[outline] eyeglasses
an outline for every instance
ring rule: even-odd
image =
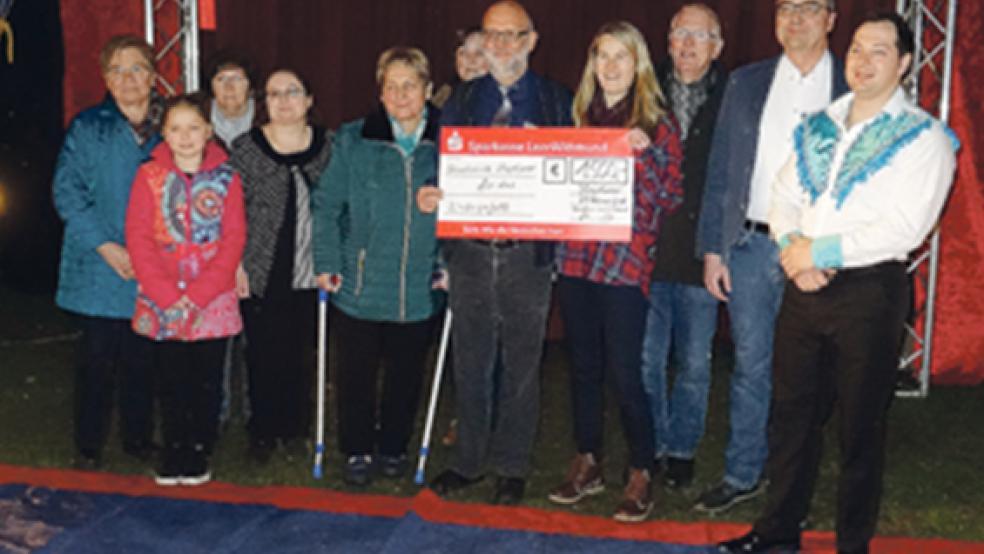
[[[150,68],[142,64],[136,64],[128,68],[116,65],[111,66],[107,69],[106,74],[110,79],[115,81],[122,80],[126,75],[130,75],[136,79],[142,79],[151,72]]]
[[[789,1],[783,1],[776,5],[777,14],[782,17],[790,17],[796,14],[800,14],[808,16],[816,15],[827,8],[826,4],[815,1],[806,2],[797,4]]]
[[[290,87],[283,90],[266,90],[266,97],[273,100],[282,99],[297,99],[302,97],[305,95],[305,91],[301,88],[295,87]]]
[[[493,42],[503,41],[509,43],[515,43],[525,38],[530,34],[531,30],[529,29],[518,31],[514,30],[500,31],[483,29],[482,33],[485,40]]]
[[[237,74],[219,74],[214,77],[215,82],[221,85],[226,85],[237,86],[246,83],[247,79],[241,75]]]
[[[718,40],[718,36],[717,33],[701,29],[695,30],[680,27],[672,30],[669,34],[669,38],[678,41],[685,41],[688,37],[692,38],[697,42],[703,43],[713,40]]]

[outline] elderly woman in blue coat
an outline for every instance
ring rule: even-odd
[[[120,380],[120,426],[124,451],[145,461],[152,455],[152,392],[150,343],[131,332],[130,319],[134,311],[136,292],[133,269],[124,242],[124,221],[132,182],[137,169],[160,140],[158,129],[163,106],[159,98],[152,93],[155,76],[153,52],[146,42],[135,36],[124,35],[111,38],[100,51],[99,62],[108,93],[101,103],[79,113],[70,125],[56,165],[53,187],[54,204],[65,225],[56,302],[58,306],[75,315],[82,332],[76,367],[74,437],[77,450],[76,465],[83,468],[97,468],[109,428],[116,380]]]
[[[437,250],[434,215],[419,212],[414,199],[420,187],[435,180],[438,111],[427,103],[432,88],[427,59],[419,49],[398,47],[385,51],[378,60],[376,77],[381,90],[381,107],[364,118],[343,125],[337,133],[332,158],[313,195],[314,263],[320,286],[332,293],[332,323],[338,359],[337,383],[339,447],[346,459],[344,478],[349,484],[366,485],[375,471],[393,479],[404,475],[408,466],[406,451],[416,414],[427,349],[436,314],[442,306],[444,293],[435,289]],[[377,393],[377,371],[383,367],[382,391]]]

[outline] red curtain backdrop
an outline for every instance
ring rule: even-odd
[[[337,0],[253,0],[247,3],[234,0],[199,0],[207,24],[214,8],[215,31],[202,33],[203,57],[219,48],[234,48],[251,55],[261,74],[286,65],[302,72],[311,81],[320,120],[331,128],[363,114],[377,102],[378,94],[374,81],[375,59],[382,50],[396,44],[417,45],[429,55],[436,84],[450,80],[453,69],[452,49],[456,30],[478,23],[488,0],[415,0],[364,0],[356,3]],[[984,124],[981,104],[973,93],[984,86],[984,57],[974,41],[982,34],[983,7],[977,2],[960,2],[951,124],[962,142],[957,183],[941,224],[942,248],[933,357],[934,383],[984,383],[984,295],[979,295],[976,280],[984,271],[984,200],[981,185],[984,137],[972,124]],[[665,56],[668,21],[683,1],[643,2],[636,0],[529,0],[524,2],[536,23],[541,39],[532,62],[534,68],[573,87],[579,81],[589,40],[602,22],[617,19],[632,21],[646,34],[655,60]],[[131,0],[61,0],[66,52],[65,104],[67,118],[100,99],[104,91],[96,61],[99,47],[112,33],[127,32],[142,34],[142,3]],[[778,53],[772,22],[772,1],[707,0],[721,15],[726,43],[721,61],[732,67]],[[834,52],[842,56],[858,19],[873,9],[894,9],[895,0],[855,0],[839,2],[838,21],[831,40]]]

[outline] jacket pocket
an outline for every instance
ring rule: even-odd
[[[360,296],[363,286],[366,252],[367,252],[365,248],[359,250],[357,261],[356,286],[355,287],[354,294],[356,297]]]

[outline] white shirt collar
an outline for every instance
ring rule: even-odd
[[[828,49],[808,73],[804,76],[785,53],[781,57],[777,69],[777,73],[780,78],[790,81],[812,84],[829,75],[832,68],[832,57]]]

